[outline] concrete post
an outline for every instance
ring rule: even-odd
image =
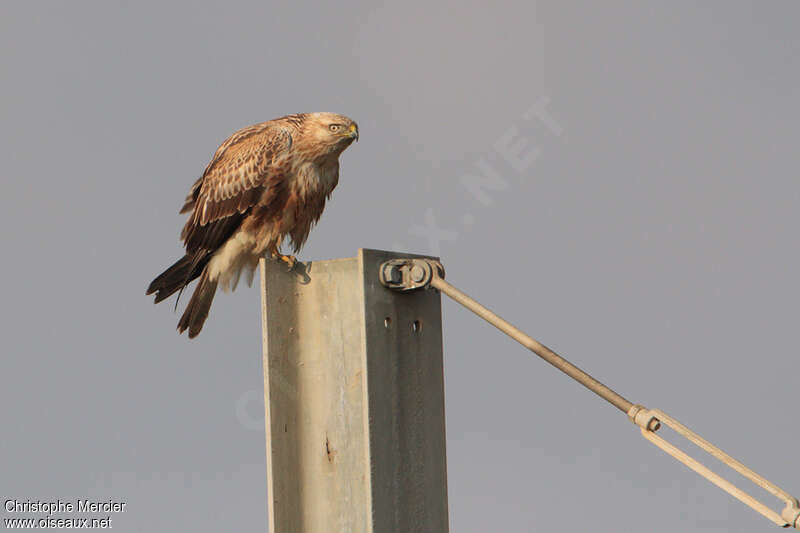
[[[432,290],[398,293],[387,289],[379,283],[378,268],[383,261],[412,255],[363,249],[353,258],[298,264],[291,273],[283,262],[261,260],[264,377],[266,421],[269,522],[271,533],[363,532],[368,533],[447,533],[448,525],[440,294]]]

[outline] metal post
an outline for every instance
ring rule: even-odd
[[[420,258],[412,255],[359,249],[358,257],[300,264],[290,273],[284,263],[261,260],[269,524],[271,533],[306,532],[448,532],[445,448],[445,435],[440,294],[430,290],[406,294],[389,291],[378,282],[381,262],[397,258]]]

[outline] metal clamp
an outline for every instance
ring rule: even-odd
[[[444,278],[444,268],[439,261],[431,259],[417,259],[405,258],[390,260],[382,263],[380,269],[380,282],[389,289],[400,291],[411,291],[428,287],[435,276]]]

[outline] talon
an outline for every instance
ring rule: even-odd
[[[296,264],[297,260],[295,256],[289,255],[278,254],[278,259],[285,262],[290,270],[292,270]]]

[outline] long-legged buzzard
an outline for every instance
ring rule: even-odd
[[[266,254],[279,258],[293,266],[294,257],[281,254],[280,246],[289,236],[295,254],[302,247],[312,227],[318,220],[339,178],[339,156],[358,136],[358,125],[348,117],[331,113],[311,113],[290,115],[241,129],[228,138],[218,149],[202,175],[193,185],[179,213],[191,213],[181,233],[186,254],[156,278],[148,287],[147,294],[155,293],[156,303],[185,288],[193,279],[200,278],[178,325],[179,334],[188,329],[190,339],[199,333],[207,317],[217,287],[234,289],[243,270],[251,279],[259,258]]]

